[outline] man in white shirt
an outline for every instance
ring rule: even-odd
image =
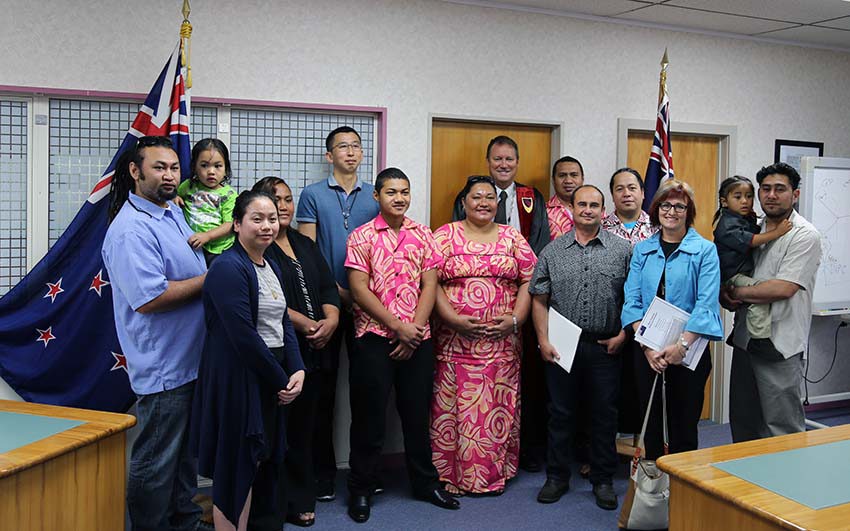
[[[813,225],[792,209],[799,197],[800,176],[794,168],[784,163],[777,163],[761,169],[757,175],[759,200],[765,215],[761,230],[765,233],[787,218],[792,222],[793,228],[783,236],[754,250],[755,269],[752,277],[762,281],[753,286],[730,288],[721,293],[721,303],[730,310],[737,310],[733,335],[730,339],[734,348],[730,387],[730,419],[733,441],[737,442],[805,431],[805,420],[801,396],[801,386],[803,375],[803,356],[811,324],[812,294],[822,253],[820,235]],[[746,307],[740,303],[771,304],[771,337],[767,339],[750,339],[746,325]]]

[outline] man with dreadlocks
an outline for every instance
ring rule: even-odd
[[[110,224],[103,243],[102,255],[112,286],[115,324],[120,345],[126,357],[131,387],[137,396],[138,437],[133,444],[126,499],[133,529],[196,529],[201,509],[191,501],[196,489],[197,466],[189,451],[188,434],[192,401],[205,331],[200,293],[206,273],[205,259],[200,249],[193,250],[186,240],[193,234],[179,208],[171,201],[176,195],[180,177],[179,159],[167,137],[143,137],[117,167],[111,189]]]

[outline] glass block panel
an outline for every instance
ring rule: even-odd
[[[8,292],[27,273],[27,160],[28,108],[26,102],[8,101],[0,100],[0,297]]]
[[[92,189],[110,163],[132,121],[138,112],[140,105],[135,103],[107,102],[51,99],[49,103],[50,110],[49,141],[50,148],[49,161],[49,246],[53,245],[65,230],[88,197]]]
[[[357,174],[364,180],[373,182],[377,119],[375,115],[362,115],[327,112],[312,112],[285,110],[235,109],[231,110],[231,161],[234,175],[232,185],[239,191],[250,189],[257,180],[268,175],[278,176],[286,180],[292,190],[294,199],[297,203],[301,190],[308,185],[328,177],[331,169],[325,158],[325,138],[330,131],[344,125],[353,127],[361,136],[363,148],[363,158]]]
[[[70,223],[111,161],[140,107],[139,103],[126,103],[51,99],[50,104],[50,195],[49,218],[49,246],[55,243]],[[216,107],[193,106],[190,132],[193,139],[217,136],[217,111]]]

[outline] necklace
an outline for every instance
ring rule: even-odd
[[[338,201],[344,222],[344,227],[347,231],[349,228],[349,218],[352,210],[357,198],[357,196],[360,190],[358,189],[351,192],[352,197],[351,204],[346,211],[345,206],[340,196],[339,191],[336,191],[336,197]],[[347,204],[347,197],[346,202]]]
[[[278,293],[266,278],[265,275],[265,264],[261,265],[254,263],[257,268],[262,268],[257,273],[258,278],[262,283],[264,287],[268,290],[274,300],[277,300],[283,293]],[[260,273],[262,270],[263,274]]]

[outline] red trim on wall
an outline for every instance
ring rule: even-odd
[[[376,159],[378,173],[386,167],[387,127],[387,107],[382,107],[305,103],[226,98],[205,97],[200,96],[191,98],[192,103],[208,104],[237,105],[255,107],[275,107],[295,109],[369,113],[378,114],[378,139],[379,155]],[[41,87],[0,85],[0,93],[8,93],[35,96],[45,95],[49,96],[90,97],[108,99],[123,99],[144,101],[146,94],[121,92],[69,89]]]

